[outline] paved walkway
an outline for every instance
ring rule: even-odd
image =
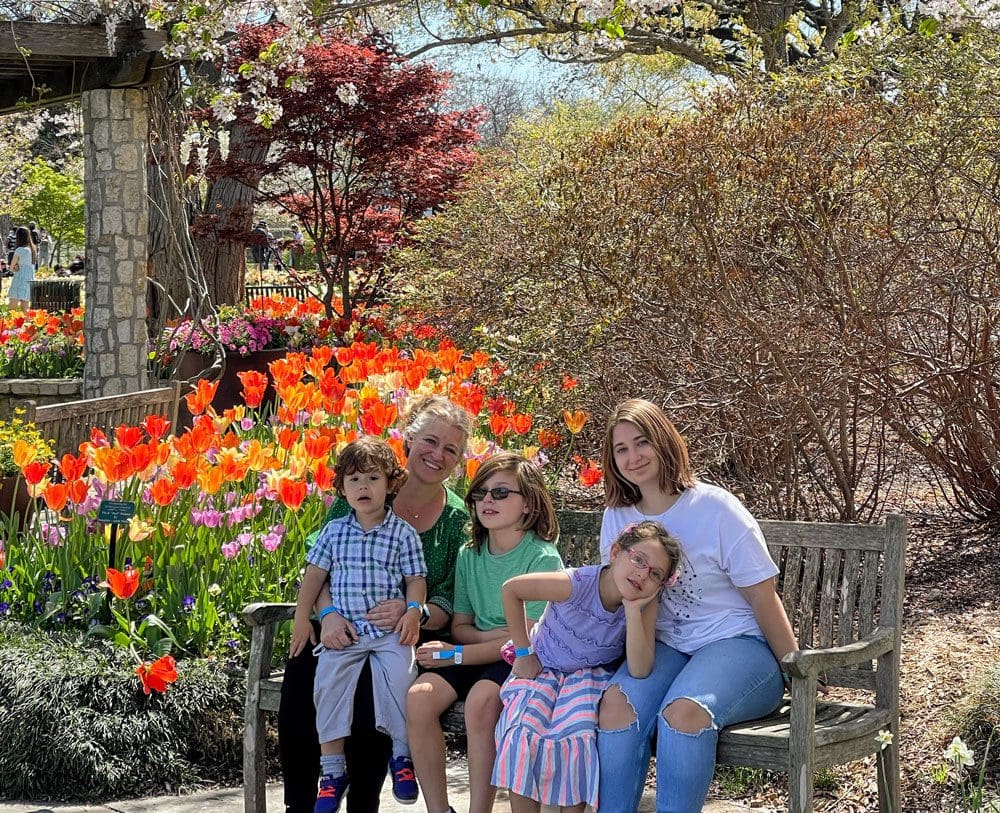
[[[0,813],[45,813],[51,811],[68,813],[243,813],[242,787],[200,792],[182,796],[164,796],[108,803],[103,805],[75,806],[52,803],[0,803]],[[464,763],[449,763],[449,793],[452,806],[461,813],[468,808],[467,775]],[[397,804],[387,787],[383,794],[380,813],[424,813],[422,800],[416,805],[408,806]],[[731,803],[709,801],[702,813],[746,813],[749,808]],[[268,813],[282,813],[282,789],[280,784],[268,785]],[[640,813],[656,810],[652,790],[647,790],[639,809]],[[495,806],[495,813],[509,813],[509,806],[505,798],[500,797]],[[556,808],[544,808],[545,811],[556,811]]]

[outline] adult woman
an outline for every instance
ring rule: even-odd
[[[449,629],[454,589],[454,565],[459,549],[464,542],[468,515],[462,499],[442,485],[463,458],[472,426],[466,411],[442,396],[430,396],[417,402],[408,413],[403,433],[408,478],[393,501],[393,512],[414,526],[421,538],[428,571],[428,604],[423,628],[431,635]],[[312,690],[316,661],[307,647],[303,652],[291,653],[286,668],[278,721],[279,745],[284,783],[285,802],[288,813],[312,813],[317,793],[319,749],[316,734]],[[351,785],[347,798],[347,813],[367,813],[377,810],[391,749],[391,740],[375,729],[370,665],[366,665],[358,684],[351,735],[345,748]],[[367,618],[382,629],[392,629],[406,608],[402,601],[389,601],[374,607]],[[337,501],[326,519],[347,513],[346,501]],[[330,604],[330,596],[325,592],[316,606],[320,608]],[[335,617],[331,614],[324,619],[325,624]]]
[[[11,265],[12,277],[8,294],[10,308],[23,310],[29,308],[30,300],[31,283],[34,278],[36,252],[29,229],[25,227],[19,227],[16,232],[15,239],[15,247],[12,258]]]
[[[661,409],[648,401],[633,399],[620,404],[609,417],[603,453],[607,505],[600,534],[603,557],[624,525],[643,520],[658,520],[681,544],[683,569],[676,585],[664,591],[657,622],[655,659],[652,673],[644,680],[633,679],[625,668],[619,669],[600,703],[598,745],[601,768],[600,796],[602,813],[637,810],[649,759],[653,729],[657,730],[657,812],[662,813],[696,813],[702,809],[714,769],[718,730],[726,725],[766,715],[779,705],[784,688],[777,660],[798,647],[775,588],[776,567],[770,557],[757,522],[730,492],[694,479],[685,443]]]

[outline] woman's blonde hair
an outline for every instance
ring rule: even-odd
[[[404,451],[409,454],[410,445],[415,437],[434,421],[439,420],[460,431],[464,435],[459,457],[464,457],[469,438],[472,432],[472,423],[469,414],[466,410],[442,395],[430,395],[418,399],[407,412],[403,429]]]
[[[471,528],[470,541],[466,544],[478,552],[488,537],[488,530],[479,522],[475,502],[470,498],[473,492],[484,488],[488,479],[498,472],[511,472],[517,481],[517,490],[522,493],[527,511],[521,527],[534,532],[539,538],[552,543],[558,538],[559,526],[552,500],[539,468],[520,454],[507,452],[502,452],[487,459],[480,467],[469,486],[465,501],[471,517]]]
[[[625,421],[635,426],[651,443],[659,463],[659,487],[664,493],[678,494],[696,484],[686,444],[677,430],[660,407],[644,399],[629,399],[618,405],[612,412],[608,419],[604,444],[602,451],[602,463],[605,474],[605,504],[610,507],[634,505],[641,500],[641,493],[637,487],[624,478],[615,461],[612,436],[617,425]]]

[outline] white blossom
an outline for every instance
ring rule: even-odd
[[[359,94],[355,83],[345,83],[338,86],[335,92],[339,100],[348,107],[354,107],[360,100]]]

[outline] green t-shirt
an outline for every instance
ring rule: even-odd
[[[459,551],[467,539],[466,532],[469,516],[463,500],[450,489],[446,489],[446,504],[440,517],[431,528],[420,534],[427,571],[428,603],[433,603],[450,615],[454,613],[453,606],[455,583],[455,564]],[[350,508],[345,498],[338,497],[327,514],[324,525],[330,521],[346,515]],[[307,540],[307,548],[312,546],[319,533],[318,529]]]
[[[494,555],[489,552],[488,544],[484,542],[478,552],[472,548],[464,546],[459,551],[455,569],[455,589],[454,612],[474,616],[476,628],[484,631],[506,625],[506,620],[502,606],[501,589],[504,582],[512,577],[533,572],[551,572],[563,569],[563,563],[556,547],[529,531],[514,549],[504,554]],[[526,604],[527,618],[534,620],[540,619],[546,606],[545,601],[533,601]]]

